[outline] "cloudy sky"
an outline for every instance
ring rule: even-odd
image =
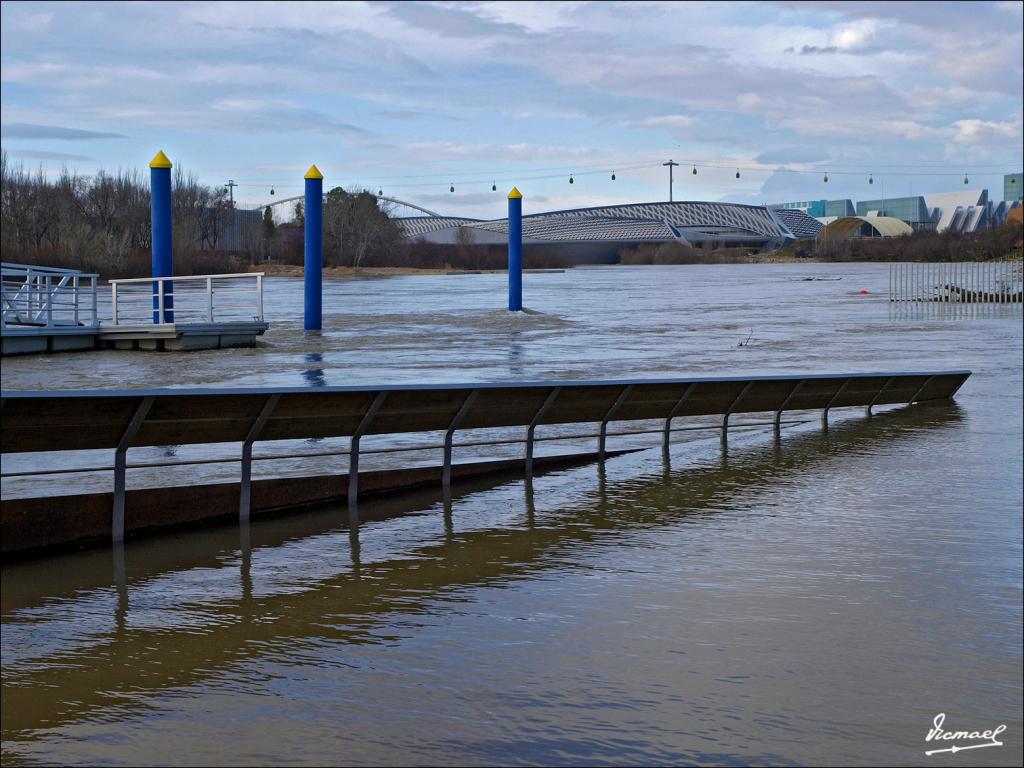
[[[101,168],[144,167],[158,148],[210,184],[237,180],[236,198],[254,204],[301,192],[301,175],[315,161],[331,185],[371,188],[443,213],[497,217],[513,182],[524,192],[527,211],[667,198],[667,158],[676,159],[676,199],[726,199],[757,203],[835,197],[864,198],[963,189],[963,177],[1001,199],[1003,172],[1020,171],[1022,160],[1022,2],[493,3],[36,3],[2,3],[2,145],[11,160],[54,172],[63,164],[87,174]]]

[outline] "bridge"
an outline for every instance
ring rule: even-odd
[[[382,195],[373,195],[380,201],[384,201],[406,207],[422,213],[429,217],[444,218],[441,214],[435,212],[413,203],[388,196]],[[262,204],[258,208],[263,209],[268,207],[272,209],[278,206],[305,200],[304,195],[298,195]],[[323,196],[326,201],[330,192],[325,192]]]

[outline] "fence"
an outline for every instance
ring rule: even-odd
[[[661,434],[663,450],[669,450],[674,420],[697,416],[719,416],[721,441],[725,446],[731,418],[742,414],[774,412],[774,427],[778,431],[785,411],[822,409],[822,425],[826,427],[830,409],[860,406],[869,414],[875,406],[951,399],[972,373],[964,371],[870,373],[616,381],[586,381],[319,388],[189,389],[0,392],[5,401],[0,440],[5,453],[114,449],[114,466],[64,470],[32,470],[31,475],[115,469],[111,539],[121,542],[125,529],[127,452],[130,447],[241,443],[240,472],[239,516],[248,520],[254,443],[264,441],[350,437],[348,452],[349,466],[347,500],[353,506],[358,496],[360,439],[373,435],[444,432],[443,445],[403,447],[399,450],[443,449],[442,488],[450,492],[455,431],[525,427],[525,440],[519,437],[465,442],[462,447],[525,443],[524,472],[531,474],[536,428],[591,423],[600,424],[598,433],[572,437],[597,437],[597,461],[605,461],[609,422],[650,422],[651,428],[621,434]],[[325,454],[304,453],[260,458],[276,460]],[[187,464],[219,462],[223,459],[211,459]]]
[[[166,278],[146,278],[110,280],[112,325],[135,324],[151,324],[162,317],[164,323],[185,324],[203,324],[263,321],[263,273],[239,273]]]
[[[79,271],[8,263],[1,263],[0,268],[2,287],[2,313],[0,317],[0,326],[5,327],[12,325],[48,328],[61,327],[97,326],[97,274],[85,273]]]
[[[891,302],[924,302],[990,304],[1021,304],[1024,299],[1024,262],[1018,261],[935,263],[890,263],[889,268],[889,298]]]

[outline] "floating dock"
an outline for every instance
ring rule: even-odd
[[[3,356],[9,355],[99,349],[178,351],[250,346],[270,327],[263,317],[263,273],[205,275],[169,278],[145,278],[110,281],[110,320],[99,320],[97,275],[75,271],[3,263],[1,344]]]
[[[609,436],[658,434],[667,453],[673,432],[697,429],[718,429],[725,445],[732,416],[766,412],[772,419],[737,426],[781,425],[784,412],[819,410],[825,427],[830,409],[863,406],[869,416],[874,406],[950,400],[971,374],[957,371],[603,381],[584,381],[408,386],[299,388],[181,389],[0,393],[0,447],[4,453],[45,453],[97,449],[112,450],[113,465],[6,473],[1,476],[67,475],[112,470],[113,492],[65,497],[0,500],[0,539],[4,555],[106,541],[121,542],[130,532],[198,524],[230,514],[233,506],[242,522],[252,513],[344,499],[349,503],[350,524],[358,525],[358,495],[437,482],[448,495],[453,478],[519,467],[529,478],[534,470],[534,446],[541,440],[596,439],[596,452],[556,457],[561,461],[605,461]],[[238,483],[127,491],[127,469],[233,462],[240,463]],[[360,473],[361,440],[366,436],[443,432],[443,442],[362,451],[377,454],[440,450],[441,466]],[[251,481],[252,462],[322,456],[347,456],[348,475]],[[128,465],[128,452],[131,447],[210,444],[231,443],[242,446],[238,457]],[[349,449],[304,453],[253,453],[257,442],[349,437]],[[523,459],[453,465],[454,450],[513,444],[524,445]],[[597,431],[536,437],[538,427],[596,424]],[[497,437],[454,443],[457,430],[503,430]],[[674,426],[674,421],[697,416],[719,416],[718,426]],[[611,422],[639,422],[640,430],[609,432]],[[525,430],[510,438],[509,428]]]

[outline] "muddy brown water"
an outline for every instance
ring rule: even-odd
[[[292,517],[179,533],[104,549],[2,567],[2,754],[4,764],[606,764],[637,763],[1020,764],[1022,746],[1022,326],[1020,308],[894,307],[888,303],[886,266],[813,264],[579,269],[524,277],[526,315],[508,317],[501,274],[326,281],[324,334],[301,332],[301,279],[269,278],[265,302],[272,328],[259,348],[177,354],[101,352],[6,359],[4,389],[238,385],[322,385],[916,370],[969,367],[974,373],[951,405],[884,410],[868,421],[860,411],[835,411],[825,433],[813,413],[775,439],[763,427],[735,431],[724,453],[714,433],[682,433],[666,461],[653,435],[609,443],[650,449],[541,477],[459,485],[449,504],[434,490],[366,502],[389,516],[350,533],[344,510],[329,507]],[[940,712],[950,730],[985,730],[1004,724],[1003,745],[926,758],[928,732]],[[133,472],[131,485],[215,480],[236,470],[218,465],[201,469]],[[4,496],[66,491],[67,482],[47,479],[4,480]],[[257,464],[264,475],[321,471],[337,458]],[[130,460],[211,455],[226,447],[133,450]],[[4,472],[38,465],[39,457],[5,456]],[[81,489],[109,488],[109,473],[78,477]]]

